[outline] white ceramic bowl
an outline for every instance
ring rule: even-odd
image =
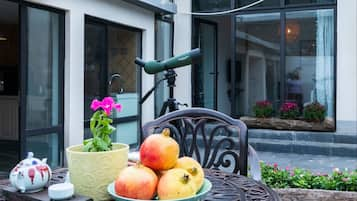
[[[56,184],[49,186],[48,191],[48,195],[50,198],[51,199],[56,200],[60,200],[69,198],[73,196],[74,192],[74,188],[73,184],[69,183],[59,183],[61,184]]]

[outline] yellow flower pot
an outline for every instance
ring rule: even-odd
[[[127,144],[113,143],[113,150],[105,152],[83,152],[82,149],[83,145],[77,145],[69,147],[66,150],[68,165],[70,176],[71,183],[73,184],[75,189],[75,193],[93,198],[95,201],[100,200],[109,200],[110,196],[107,192],[107,186],[116,179],[119,173],[123,168],[127,166],[129,146]]]

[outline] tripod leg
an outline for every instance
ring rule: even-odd
[[[170,101],[165,101],[163,104],[161,109],[160,112],[159,116],[161,116],[165,114],[167,109],[169,105],[168,106],[169,102]]]

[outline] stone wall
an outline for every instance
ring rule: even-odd
[[[294,130],[315,131],[335,131],[335,123],[333,119],[327,118],[322,122],[309,122],[302,120],[294,120],[275,118],[265,118],[247,117],[246,116],[239,118],[250,128],[275,129],[280,130]]]
[[[274,191],[276,191],[280,197],[282,201],[357,201],[357,192],[332,191],[328,190],[306,189],[274,189]]]

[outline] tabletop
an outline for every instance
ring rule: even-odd
[[[243,201],[247,200],[272,201],[280,201],[280,199],[276,193],[268,187],[260,182],[254,180],[237,174],[223,172],[218,170],[205,169],[205,177],[210,180],[213,186],[211,190],[206,197],[205,201]],[[27,194],[21,194],[11,187],[9,182],[6,178],[6,180],[0,180],[0,201],[11,200],[41,201],[48,201],[50,200],[47,195],[47,190],[42,191],[37,193]],[[53,175],[49,185],[64,182],[65,175],[67,172],[67,168],[62,168],[53,171]],[[81,196],[75,196],[71,199],[67,199],[67,201],[90,201],[91,199],[87,197]]]
[[[205,176],[212,184],[212,188],[206,197],[205,201],[244,201],[248,200],[265,201],[280,201],[280,199],[276,192],[272,190],[264,184],[247,177],[233,173],[229,173],[217,170],[205,169]]]

